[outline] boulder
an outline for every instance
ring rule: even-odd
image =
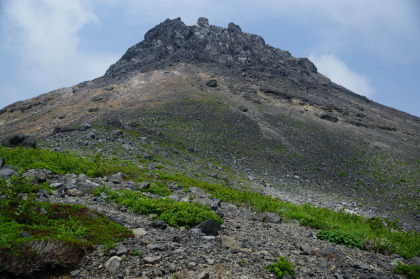
[[[274,223],[280,223],[282,222],[282,218],[278,215],[273,213],[268,212],[264,212],[262,215],[262,218],[263,222]]]
[[[216,236],[218,235],[219,225],[217,221],[215,220],[207,220],[195,227],[201,230],[201,232],[205,234],[206,235]]]
[[[212,87],[217,87],[217,80],[212,79],[212,80],[207,81],[206,84],[207,86]]]
[[[6,166],[0,169],[0,178],[1,178],[5,180],[10,180],[11,177],[18,174],[15,170],[7,166]]]
[[[223,246],[228,249],[235,250],[240,250],[240,249],[236,241],[233,237],[225,235],[218,235],[216,238],[217,241]]]
[[[121,258],[117,256],[113,256],[105,263],[105,267],[107,270],[112,272],[116,270],[120,267],[120,264],[122,260]]]
[[[4,158],[0,158],[0,168],[3,168],[5,164],[5,159]]]
[[[37,144],[35,139],[34,137],[23,134],[17,134],[4,138],[1,142],[1,143],[3,146],[12,147],[19,146],[36,148]]]

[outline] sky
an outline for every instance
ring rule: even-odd
[[[179,0],[175,1],[163,0],[0,0],[0,109],[16,101],[28,99],[53,90],[74,85],[103,75],[110,65],[116,62],[130,46],[142,41],[146,32],[166,19],[179,17],[188,25],[195,25],[199,16],[208,18],[210,24],[225,27],[231,22],[238,24],[243,31],[262,36],[267,44],[288,51],[295,57],[308,57],[317,67],[318,71],[337,83],[357,93],[382,104],[407,112],[420,117],[420,0],[266,0],[262,1],[248,0]]]

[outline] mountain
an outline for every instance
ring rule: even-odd
[[[418,230],[420,214],[419,202],[420,168],[420,118],[379,104],[332,82],[320,73],[312,62],[305,58],[295,58],[288,52],[268,45],[260,36],[243,32],[239,26],[231,23],[226,28],[210,25],[206,18],[199,18],[196,25],[187,26],[178,18],[164,21],[146,33],[143,41],[128,49],[121,59],[111,66],[102,77],[67,88],[60,89],[7,106],[0,111],[0,133],[4,138],[19,133],[36,136],[43,148],[65,149],[84,150],[86,145],[94,152],[99,149],[110,154],[115,151],[101,148],[102,143],[86,141],[78,130],[87,123],[96,129],[117,128],[140,137],[148,137],[161,146],[159,150],[145,150],[141,152],[154,152],[163,160],[173,160],[175,166],[197,171],[208,162],[214,162],[231,169],[233,187],[245,187],[278,193],[295,201],[333,207],[340,206],[374,216],[384,216],[401,220],[405,228]],[[60,141],[59,135],[69,137],[66,142]]]

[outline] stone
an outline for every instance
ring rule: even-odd
[[[273,213],[268,212],[264,212],[262,215],[262,218],[264,222],[275,223],[280,223],[282,222],[282,218],[278,215]]]
[[[202,197],[205,196],[206,192],[205,194],[205,191],[197,187],[190,187],[190,192],[196,196],[198,197]]]
[[[124,246],[120,246],[116,252],[117,256],[121,256],[126,254],[128,253],[128,249]]]
[[[343,257],[339,252],[334,249],[330,247],[319,250],[312,250],[312,254],[318,256],[330,259],[340,260],[344,258]]]
[[[139,186],[140,189],[146,189],[150,188],[150,183],[148,182],[142,182]]]
[[[356,262],[351,266],[357,269],[359,269],[370,270],[371,268],[364,263],[360,261],[358,261]]]
[[[145,229],[141,228],[137,228],[132,230],[133,232],[133,234],[135,238],[139,238],[148,234],[148,233]]]
[[[73,189],[68,189],[64,192],[69,196],[83,196],[84,194],[84,193],[76,188],[71,188]]]
[[[107,270],[112,272],[116,270],[120,267],[120,264],[122,260],[121,258],[117,256],[113,256],[105,263],[105,267]]]
[[[212,79],[212,80],[207,81],[206,84],[208,87],[217,87],[217,80]]]
[[[78,270],[74,270],[70,272],[70,275],[73,277],[77,277],[80,273],[82,271]]]
[[[200,273],[197,278],[200,279],[208,279],[210,278],[210,274],[208,272],[204,272],[204,271]]]
[[[206,260],[207,264],[212,265],[216,262],[215,261],[214,259],[206,258]]]
[[[236,241],[233,237],[225,235],[218,235],[216,238],[217,241],[223,246],[228,249],[235,249],[239,250],[240,249]]]
[[[81,131],[85,131],[91,128],[90,124],[86,123],[83,124],[79,127]]]
[[[217,221],[215,220],[207,220],[195,227],[200,229],[203,234],[210,236],[217,236],[218,234],[219,229],[219,225]]]
[[[150,142],[148,137],[141,137],[139,138],[140,142],[148,144]]]
[[[175,201],[179,201],[180,199],[178,195],[170,195],[167,197]]]
[[[66,190],[76,188],[76,180],[74,179],[67,179],[65,187]]]
[[[258,220],[258,219],[254,212],[251,211],[245,208],[242,208],[241,213],[246,219],[250,220],[254,220],[254,221]]]
[[[193,270],[196,266],[197,264],[194,262],[189,262],[187,265],[188,269]]]
[[[47,178],[48,172],[44,170],[38,169],[29,169],[23,173],[23,176],[28,177],[28,178],[31,177],[33,178],[33,183],[39,184],[47,181]]]
[[[112,133],[113,136],[123,136],[123,131],[121,130],[113,130]]]
[[[50,186],[51,186],[56,190],[57,190],[61,189],[64,185],[64,184],[60,182],[55,182],[57,183],[51,183]]]
[[[41,215],[45,215],[48,214],[47,210],[44,208],[40,208],[40,213]]]
[[[148,244],[147,247],[149,250],[162,251],[166,250],[166,249],[163,245],[159,244]]]
[[[153,220],[151,223],[151,227],[155,228],[166,229],[167,225],[163,220]]]
[[[1,145],[9,147],[22,146],[27,147],[36,148],[37,144],[36,140],[34,137],[23,134],[16,134],[5,138],[1,141]]]
[[[5,164],[5,159],[4,158],[0,158],[0,168],[3,168]]]
[[[168,271],[171,273],[175,273],[177,270],[176,265],[174,263],[170,263],[168,267]]]
[[[121,184],[123,182],[123,178],[121,173],[116,173],[118,174],[115,174],[110,177],[110,181],[115,184]]]
[[[160,261],[162,257],[159,255],[157,256],[148,256],[144,257],[143,261],[144,260],[147,263],[153,264],[158,262]]]
[[[0,178],[4,179],[5,180],[10,180],[11,177],[15,175],[17,176],[19,174],[15,170],[9,167],[6,166],[0,169]]]

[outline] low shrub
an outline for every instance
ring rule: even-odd
[[[420,265],[409,265],[403,264],[398,261],[397,265],[394,269],[393,271],[395,274],[404,275],[406,278],[411,279],[420,279]]]
[[[284,257],[280,256],[276,261],[276,262],[270,265],[266,266],[266,270],[267,269],[271,272],[273,272],[276,276],[276,278],[283,278],[283,276],[288,275],[294,277],[296,274],[294,270],[294,265]]]
[[[317,237],[320,239],[324,240],[328,240],[334,243],[338,244],[342,244],[349,247],[362,249],[363,247],[362,243],[356,238],[349,234],[345,232],[338,230],[322,230],[318,232]]]

